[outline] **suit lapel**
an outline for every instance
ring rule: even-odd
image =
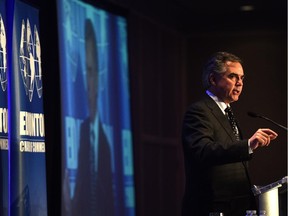
[[[211,112],[215,117],[219,123],[230,137],[232,139],[230,140],[236,141],[236,138],[234,134],[228,119],[223,113],[214,100],[208,96],[207,95],[207,100],[205,100],[207,106],[211,111]]]

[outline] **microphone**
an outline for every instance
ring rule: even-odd
[[[251,117],[257,118],[261,118],[266,120],[272,123],[285,130],[288,131],[287,127],[285,127],[266,117],[255,113],[253,112],[247,112],[247,114]]]

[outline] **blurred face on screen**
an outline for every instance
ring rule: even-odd
[[[86,77],[87,83],[89,111],[90,113],[90,120],[94,120],[97,112],[97,108],[98,86],[98,59],[96,45],[96,40],[93,28],[91,23],[90,21],[88,25],[86,22],[86,33],[85,41],[86,59]]]

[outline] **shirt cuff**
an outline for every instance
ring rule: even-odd
[[[250,140],[248,138],[248,148],[249,154],[252,154],[253,152],[252,148],[250,146]]]

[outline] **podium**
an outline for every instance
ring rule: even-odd
[[[258,186],[254,185],[252,189],[254,196],[259,196],[259,211],[264,210],[265,210],[267,215],[270,216],[279,216],[279,205],[278,188],[282,186],[283,184],[287,184],[288,180],[288,176],[287,176],[275,182],[265,186]]]

